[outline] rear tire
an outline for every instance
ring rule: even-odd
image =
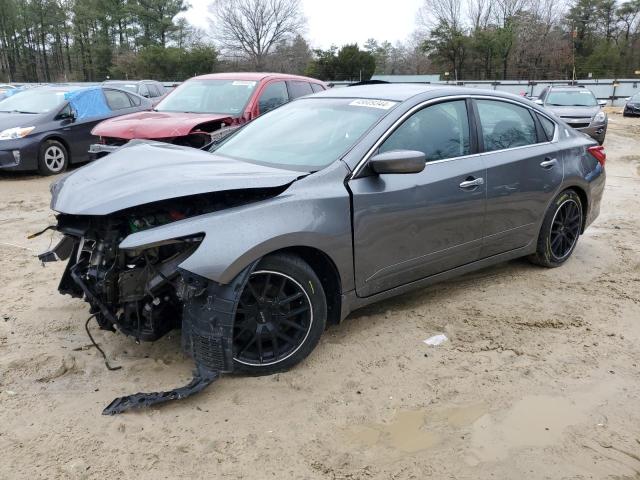
[[[41,144],[39,153],[38,164],[38,170],[41,175],[48,176],[58,174],[64,172],[68,165],[68,160],[69,156],[66,147],[61,143],[55,140],[47,140]]]
[[[581,199],[574,190],[569,189],[562,192],[555,197],[547,211],[539,234],[536,253],[528,258],[534,263],[549,268],[554,268],[560,266],[569,259],[576,247],[583,223],[583,211]]]
[[[317,345],[325,328],[327,319],[327,302],[321,282],[311,267],[299,257],[291,254],[274,254],[266,257],[259,263],[250,277],[240,299],[234,325],[234,370],[254,375],[266,375],[289,369],[306,358]]]

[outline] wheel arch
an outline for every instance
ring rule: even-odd
[[[67,156],[68,164],[72,164],[72,154],[70,146],[68,142],[61,136],[54,133],[44,137],[41,141],[40,145],[44,144],[44,142],[52,140],[56,141],[62,144],[66,150]]]
[[[578,185],[567,185],[560,193],[568,190],[572,190],[576,192],[580,199],[582,208],[582,219],[581,234],[584,233],[586,226],[586,221],[589,209],[589,199],[587,194],[584,188]]]
[[[288,253],[296,255],[306,262],[314,271],[320,280],[325,293],[327,305],[327,324],[336,324],[340,323],[341,315],[341,296],[342,291],[340,274],[337,267],[331,257],[318,248],[306,246],[293,246],[280,249],[264,255],[263,258],[273,254]]]

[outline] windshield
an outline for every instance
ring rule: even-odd
[[[156,111],[167,112],[213,113],[236,115],[242,113],[252,93],[257,85],[257,81],[223,80],[191,80],[184,83],[177,88],[164,100],[156,107]]]
[[[0,102],[0,112],[30,113],[37,114],[49,112],[62,106],[65,101],[64,95],[68,92],[63,91],[31,89],[29,90],[17,93],[1,101]]]
[[[630,100],[634,102],[640,102],[640,92],[633,95]]]
[[[364,133],[395,106],[396,102],[377,100],[367,100],[316,98],[309,98],[292,102],[262,116],[250,123],[215,148],[216,153],[241,160],[274,167],[310,172],[322,169],[341,157],[353,146]]]
[[[574,91],[561,91],[551,92],[546,102],[547,105],[556,106],[583,106],[590,107],[598,105],[595,97],[591,91],[587,90],[578,90]]]

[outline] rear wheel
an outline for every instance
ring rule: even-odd
[[[55,140],[47,140],[41,145],[39,154],[38,165],[39,172],[43,175],[53,175],[58,174],[66,170],[68,163],[68,152],[63,144]]]
[[[318,277],[308,264],[295,255],[277,254],[262,260],[251,275],[240,298],[234,325],[234,366],[236,370],[256,375],[268,374],[288,369],[306,358],[317,344],[326,326],[327,309],[324,291]]]
[[[551,268],[562,265],[571,255],[576,247],[583,223],[583,212],[581,199],[574,190],[566,190],[558,195],[551,204],[545,216],[538,239],[537,250],[530,258],[533,263]]]

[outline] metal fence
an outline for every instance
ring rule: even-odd
[[[574,82],[565,80],[519,81],[515,80],[493,81],[462,81],[418,82],[428,84],[455,85],[473,88],[488,89],[504,91],[518,95],[524,95],[536,98],[547,85],[567,85],[571,84],[580,85],[592,91],[599,100],[606,100],[610,106],[623,107],[626,98],[640,92],[640,79],[590,79],[588,80],[578,80]],[[349,86],[349,82],[328,82],[337,87]],[[392,75],[384,79],[396,83]],[[399,75],[397,83],[405,83]]]

